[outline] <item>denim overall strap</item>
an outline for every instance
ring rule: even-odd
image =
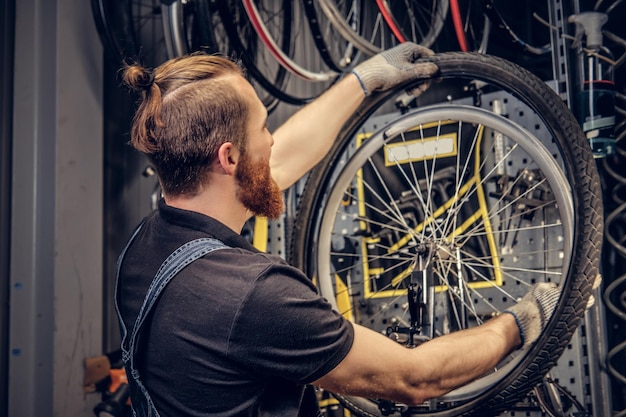
[[[201,238],[186,243],[173,252],[161,265],[148,290],[138,316],[130,334],[126,333],[122,339],[122,357],[128,376],[129,385],[131,390],[133,414],[138,417],[155,417],[159,416],[150,396],[142,382],[139,372],[135,364],[135,353],[140,331],[145,321],[165,287],[181,270],[194,261],[215,250],[229,247],[217,239],[207,238]],[[121,259],[118,263],[118,278],[121,264]],[[126,247],[119,259],[126,253]]]
[[[120,328],[121,339],[124,340],[127,338],[127,330],[124,322],[121,318],[118,302],[119,296],[118,297],[119,285],[119,274],[121,267],[122,262],[125,255],[128,249],[143,226],[145,219],[137,227],[128,241],[126,245],[123,249],[118,258],[116,264],[116,275],[114,299],[114,305]]]

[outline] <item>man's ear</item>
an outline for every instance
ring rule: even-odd
[[[224,142],[218,149],[218,153],[217,164],[221,170],[228,175],[234,175],[239,159],[240,153],[238,149],[230,142]]]

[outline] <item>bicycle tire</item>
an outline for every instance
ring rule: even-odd
[[[496,383],[486,386],[471,397],[458,400],[447,409],[427,410],[429,416],[477,416],[492,415],[510,406],[534,387],[556,363],[583,317],[587,300],[591,292],[591,284],[598,272],[603,219],[600,183],[594,159],[576,120],[556,94],[542,81],[519,66],[499,58],[473,53],[444,53],[428,58],[439,66],[441,83],[461,79],[472,80],[477,79],[504,90],[521,101],[534,112],[549,132],[556,150],[553,154],[569,183],[573,213],[571,228],[571,256],[565,255],[564,276],[561,284],[563,293],[554,313],[535,345],[512,362],[512,366]],[[301,198],[293,232],[293,250],[290,254],[290,262],[300,268],[312,278],[318,279],[317,239],[320,233],[330,233],[321,229],[321,212],[325,211],[329,196],[340,169],[344,165],[345,151],[351,145],[356,134],[375,111],[404,91],[420,81],[416,80],[402,85],[391,91],[369,97],[343,128],[331,152],[310,174]],[[381,411],[369,400],[352,397],[338,396],[344,405],[358,415],[381,416]],[[410,413],[419,414],[424,410],[411,409]],[[408,410],[403,415],[411,415]]]

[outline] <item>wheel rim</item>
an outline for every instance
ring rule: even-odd
[[[446,274],[456,274],[448,259],[456,258],[460,274],[471,274],[475,280],[467,283],[458,278],[458,285],[449,281],[442,282],[436,296],[438,305],[448,303],[446,314],[460,316],[459,312],[453,312],[455,304],[459,310],[476,311],[474,318],[466,313],[467,323],[480,323],[490,313],[481,311],[487,306],[492,305],[492,313],[499,310],[489,298],[504,297],[509,306],[526,291],[531,282],[545,280],[556,282],[567,276],[572,244],[573,205],[568,184],[560,168],[538,139],[521,127],[503,117],[495,117],[493,113],[473,107],[443,105],[425,108],[403,117],[385,129],[366,139],[358,151],[336,176],[321,214],[320,236],[314,251],[319,254],[331,253],[331,257],[319,257],[315,267],[320,291],[345,317],[381,331],[393,322],[406,321],[406,308],[403,304],[406,291],[401,284],[407,279],[405,270],[412,257],[410,242],[431,245],[437,248],[439,260],[434,274],[442,280],[444,264],[448,264]],[[507,158],[523,158],[536,164],[526,163],[526,173],[547,173],[546,178],[528,188],[524,198],[529,200],[533,193],[546,192],[552,203],[545,202],[544,207],[517,214],[517,218],[534,217],[537,224],[525,226],[524,230],[508,229],[509,238],[517,231],[517,239],[537,239],[535,232],[541,230],[544,234],[549,229],[554,236],[544,244],[546,257],[544,270],[518,266],[521,261],[506,253],[506,238],[501,246],[487,242],[487,257],[476,255],[476,249],[467,249],[472,241],[459,225],[469,220],[457,217],[457,226],[451,229],[437,222],[451,220],[452,216],[432,216],[431,227],[424,222],[419,232],[419,222],[406,227],[407,221],[398,219],[410,216],[396,214],[396,219],[390,220],[390,214],[382,215],[374,200],[361,197],[373,192],[375,180],[368,184],[366,176],[382,178],[387,174],[378,168],[371,168],[368,175],[361,167],[365,165],[377,166],[372,160],[383,142],[387,144],[387,153],[408,154],[406,144],[402,145],[393,142],[399,132],[406,132],[409,128],[440,119],[460,120],[468,123],[479,123],[517,141],[515,148],[508,151]],[[521,354],[507,359],[498,371],[437,400],[436,408],[453,408],[490,388],[523,359]],[[384,254],[376,251],[376,246],[392,248],[375,241],[384,236],[382,218],[394,223],[396,235],[403,236],[395,241],[396,248]],[[406,168],[401,175],[410,183],[419,169],[432,179],[439,174],[439,181],[443,181],[442,174],[433,169],[423,162],[421,167]],[[483,204],[487,204],[491,213],[481,223],[494,226],[499,215],[488,202],[489,197],[483,196]],[[493,177],[502,164],[494,162],[492,167],[483,166],[479,169],[487,174],[482,183],[488,189],[487,178]],[[425,197],[419,205],[432,208],[422,209],[422,218],[428,219],[427,211],[435,212],[446,204],[426,203]],[[539,229],[542,212],[545,220],[556,214],[549,212],[548,205],[555,207],[558,216]],[[458,294],[465,294],[470,302],[450,297],[451,291],[442,287],[458,288]],[[353,261],[361,269],[347,267],[350,256],[367,258],[368,262]],[[455,185],[456,193],[470,205],[473,197]],[[444,317],[438,317],[434,327],[441,326],[436,332],[446,333]],[[389,259],[389,263],[404,265],[386,269],[385,258],[396,256],[395,260]],[[358,301],[350,300],[347,291],[363,296]],[[478,281],[476,277],[485,276],[489,273],[497,279]],[[520,180],[508,191],[522,187],[523,174],[519,174]],[[386,197],[376,197],[379,201],[394,195],[393,191],[385,190]],[[464,326],[458,323],[447,324],[453,331]],[[486,259],[493,264],[490,272],[478,272],[488,267]],[[504,290],[506,280],[510,282],[509,287],[518,282],[513,289]],[[462,167],[470,165],[462,161],[455,169],[460,172]],[[532,258],[542,254],[528,251],[527,257]],[[388,203],[385,208],[392,214],[394,204]],[[452,236],[457,245],[446,241],[446,236]],[[421,186],[414,186],[413,194],[417,195]],[[441,138],[439,145],[452,145]],[[379,212],[370,218],[364,212]],[[347,249],[346,235],[353,246]],[[426,406],[425,412],[432,413],[433,407]],[[345,190],[355,190],[347,198]],[[516,203],[508,199],[509,209]],[[448,201],[450,212],[455,202]],[[456,208],[460,214],[463,203]],[[393,284],[391,291],[384,286]],[[343,243],[342,251],[335,250]],[[426,231],[429,226],[432,230],[430,235]],[[371,291],[373,285],[378,287],[376,291]],[[355,219],[361,224],[354,227]],[[367,310],[376,312],[368,316]],[[489,234],[483,230],[483,238]],[[500,240],[505,233],[499,232]],[[367,247],[373,248],[370,255]],[[387,229],[393,228],[385,223]]]

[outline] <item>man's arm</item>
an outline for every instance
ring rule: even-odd
[[[349,353],[337,367],[313,384],[333,392],[370,398],[381,398],[400,402],[410,405],[418,405],[428,399],[440,396],[475,379],[493,369],[504,356],[520,345],[520,336],[513,315],[503,314],[481,326],[436,338],[413,349],[409,349],[370,329],[356,325],[353,345]]]
[[[274,141],[270,163],[273,177],[283,190],[289,187],[317,164],[328,152],[341,128],[362,102],[365,96],[375,91],[384,91],[410,79],[428,79],[438,70],[435,64],[427,62],[415,63],[420,57],[432,55],[433,51],[418,45],[407,42],[383,52],[356,66],[354,70],[315,100],[298,111],[273,133]]]
[[[413,349],[409,349],[374,331],[358,325],[354,325],[355,334],[353,344],[350,351],[340,364],[324,376],[313,383],[332,392],[371,398],[380,398],[397,401],[410,405],[418,405],[428,399],[437,397],[474,380],[491,370],[508,354],[516,348],[529,346],[537,340],[548,319],[552,314],[560,296],[560,289],[552,283],[541,283],[535,285],[519,302],[500,315],[479,326],[435,338]]]
[[[363,100],[365,96],[358,80],[354,74],[350,73],[314,101],[308,104],[293,115],[273,133],[274,141],[270,160],[272,175],[282,190],[287,189],[311,169],[326,155],[343,125],[359,106]]]

